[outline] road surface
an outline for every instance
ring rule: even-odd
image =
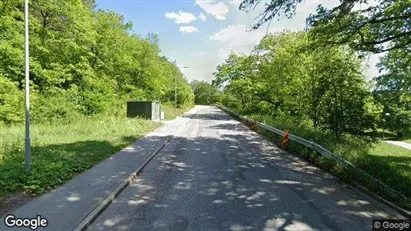
[[[393,210],[365,195],[342,185],[332,176],[300,159],[283,151],[229,116],[217,108],[209,106],[196,106],[193,113],[186,115],[180,119],[181,126],[169,132],[175,135],[170,142],[148,165],[140,176],[127,188],[119,196],[95,221],[87,230],[351,230],[372,230],[372,219],[395,218],[403,218]]]

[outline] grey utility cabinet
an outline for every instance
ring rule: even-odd
[[[155,121],[159,121],[161,116],[160,102],[156,101],[129,101],[131,102],[127,102],[127,117],[131,118],[136,117],[143,117],[141,118],[149,119]]]

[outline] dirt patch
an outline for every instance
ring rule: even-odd
[[[35,199],[35,198],[28,194],[23,192],[17,192],[0,199],[0,217],[6,215],[10,213],[16,209]]]

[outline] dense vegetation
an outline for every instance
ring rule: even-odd
[[[193,90],[195,97],[195,104],[198,105],[207,105],[216,104],[216,103],[221,101],[222,92],[215,86],[214,86],[207,82],[203,81],[198,81],[196,80],[190,83],[190,84]]]
[[[295,120],[294,123],[330,131],[339,140],[344,133],[360,134],[368,129],[375,129],[380,111],[379,104],[374,99],[361,71],[361,59],[350,49],[346,47],[337,47],[322,49],[310,49],[310,39],[304,31],[297,33],[284,33],[266,36],[255,49],[253,55],[247,56],[231,54],[224,64],[219,65],[214,84],[219,86],[226,85],[224,98],[222,102],[229,107],[246,114],[258,113]]]
[[[411,2],[407,0],[394,1],[388,0],[365,1],[361,0],[341,0],[338,5],[331,9],[327,9],[319,5],[316,12],[307,17],[307,25],[310,30],[309,37],[314,47],[324,47],[328,49],[340,45],[345,45],[363,55],[370,53],[380,53],[384,55],[379,64],[380,76],[375,76],[375,81],[372,85],[373,97],[382,108],[375,120],[379,127],[389,129],[401,136],[411,127],[411,71],[410,67],[411,53]],[[304,1],[298,0],[274,0],[266,5],[254,27],[258,28],[276,18],[284,16],[291,18],[296,14],[296,8]],[[243,0],[239,8],[243,10],[253,10],[262,0]]]
[[[313,49],[313,42],[308,32],[284,32],[265,36],[250,55],[231,54],[224,63],[218,66],[213,85],[224,89],[221,98],[221,103],[230,109],[264,123],[318,143],[348,160],[361,169],[384,182],[402,194],[411,197],[411,163],[408,150],[385,143],[379,143],[374,135],[383,128],[396,132],[398,136],[405,134],[410,130],[411,120],[408,107],[410,94],[385,86],[382,92],[380,79],[390,78],[385,74],[377,78],[377,84],[373,85],[374,81],[367,81],[362,71],[362,57],[348,46],[317,47]],[[381,188],[351,171],[347,172],[337,164],[330,164],[300,145],[293,143],[289,148],[348,181],[359,183],[376,192],[382,193]],[[411,208],[411,201],[397,200],[399,204]],[[281,137],[272,137],[277,143]],[[380,65],[384,65],[385,57]]]
[[[328,9],[319,4],[316,11],[307,18],[307,25],[312,28],[312,38],[315,39],[317,44],[329,46],[345,44],[358,51],[378,53],[400,49],[404,51],[411,45],[410,37],[411,31],[411,23],[410,25],[411,14],[410,10],[411,4],[410,0],[376,0],[372,1],[362,0],[341,0],[338,5],[330,9]],[[291,18],[295,15],[298,5],[305,2],[301,0],[273,0],[264,5],[264,9],[261,13],[254,27],[255,29],[276,18],[285,16]],[[263,0],[242,0],[239,8],[246,11],[254,9]],[[406,57],[407,53],[401,53]]]
[[[307,19],[308,29],[303,32],[286,32],[266,35],[254,49],[250,55],[232,53],[217,69],[212,85],[222,89],[221,103],[234,111],[283,130],[289,129],[291,133],[318,143],[338,154],[406,196],[411,197],[411,163],[408,150],[378,141],[375,135],[381,136],[381,132],[387,132],[407,142],[411,127],[411,71],[410,67],[411,29],[410,1],[389,1],[381,0],[372,5],[360,0],[349,1],[342,0],[338,6],[330,10],[321,7]],[[279,16],[293,17],[300,0],[275,0],[268,2],[254,27],[255,29]],[[364,76],[362,62],[369,53],[383,53],[378,66],[381,73],[370,80]],[[305,148],[294,143],[289,148],[311,160],[319,157]],[[333,165],[325,168],[343,177],[354,178],[354,172],[345,172]],[[259,0],[243,0],[240,9],[251,10],[262,1]],[[354,179],[375,192],[379,191],[370,184],[359,179]],[[411,208],[411,201],[401,201],[402,205]],[[362,2],[364,7],[358,7]]]
[[[123,16],[111,11],[95,10],[93,1],[72,0],[66,1],[54,1],[37,0],[30,3],[30,47],[31,111],[34,122],[41,122],[64,119],[70,121],[79,117],[100,114],[112,114],[123,110],[126,100],[158,100],[165,103],[174,101],[174,82],[176,77],[178,85],[178,106],[193,105],[194,97],[192,90],[175,63],[161,56],[157,36],[152,33],[144,37],[132,33],[132,23],[124,22]],[[23,105],[24,73],[24,17],[22,0],[0,1],[0,123],[10,124],[24,121]]]
[[[125,106],[127,100],[157,100],[162,102],[167,119],[171,119],[194,104],[194,94],[189,84],[175,63],[160,55],[159,38],[152,33],[144,37],[133,33],[131,23],[125,22],[122,16],[112,11],[96,10],[94,1],[86,0],[42,0],[30,1],[30,81],[32,130],[32,169],[29,175],[24,173],[24,131],[23,127],[24,115],[24,26],[24,0],[0,1],[0,207],[7,207],[7,197],[17,191],[23,191],[35,194],[40,194],[65,182],[77,174],[93,166],[160,125],[146,120],[125,118]],[[178,87],[177,109],[173,109],[175,81]]]
[[[148,120],[119,117],[96,116],[92,118],[81,118],[75,121],[64,124],[40,124],[32,126],[32,170],[30,175],[26,175],[23,167],[24,159],[24,131],[20,126],[16,125],[0,130],[0,155],[4,155],[0,164],[0,206],[2,206],[2,197],[17,190],[24,190],[35,195],[40,194],[46,191],[62,184],[69,180],[74,176],[93,166],[126,146],[160,125],[159,124]]]

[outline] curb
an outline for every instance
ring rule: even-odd
[[[341,180],[339,177],[332,174],[338,181],[340,183],[344,186],[348,187],[352,190],[356,192],[361,192],[378,201],[396,211],[403,216],[404,216],[408,219],[411,219],[411,211],[409,211],[398,206],[393,203],[374,193],[362,186],[353,182],[350,184]],[[233,118],[246,126],[247,126],[242,120],[241,122],[241,118],[238,119],[231,115],[230,111],[226,111],[223,107],[216,106],[225,113]],[[273,143],[272,141],[264,137],[264,135],[263,135],[258,132],[254,131],[257,134],[263,137],[268,141],[271,143]],[[326,172],[329,173],[329,172],[317,166],[321,170]]]
[[[121,192],[133,181],[149,162],[167,145],[173,136],[172,135],[167,138],[167,140],[157,149],[141,164],[139,166],[136,170],[113,190],[95,209],[86,216],[83,220],[74,230],[75,231],[83,231],[87,229],[96,219],[99,215],[101,215],[104,211]]]

